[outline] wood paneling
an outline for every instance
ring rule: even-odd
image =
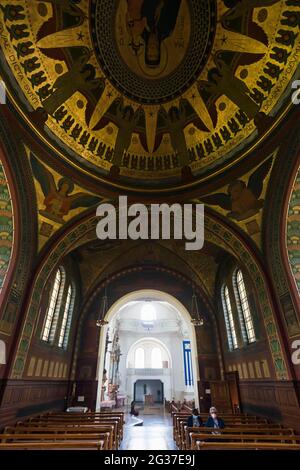
[[[98,381],[94,380],[80,380],[76,382],[76,386],[74,395],[72,398],[72,404],[75,406],[85,406],[92,410],[95,410],[96,404],[97,395]],[[78,402],[78,397],[84,397],[84,401]]]
[[[231,401],[229,388],[229,384],[225,381],[214,381],[210,381],[211,398],[211,402],[213,406],[222,411],[232,413],[233,411]]]
[[[9,424],[12,424],[19,419],[35,414],[54,409],[62,410],[66,407],[68,390],[68,381],[63,381],[17,380],[2,381],[3,397],[0,412],[0,429]]]
[[[294,428],[300,433],[300,403],[299,398],[300,382],[286,381],[267,381],[263,380],[257,381],[244,381],[240,382],[240,389],[243,411],[260,415],[265,416],[276,422],[281,422],[286,425]]]

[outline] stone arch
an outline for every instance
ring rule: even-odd
[[[290,272],[296,287],[298,291],[298,295],[300,295],[300,167],[299,167],[290,195],[287,214],[286,233],[286,238],[285,236],[286,243],[287,255],[289,263],[290,268]]]
[[[35,193],[30,167],[26,157],[25,150],[22,143],[16,144],[6,120],[4,116],[0,120],[0,142],[1,178],[2,188],[4,188],[4,199],[9,195],[11,202],[9,208],[4,210],[5,218],[10,219],[13,226],[13,240],[9,240],[5,235],[1,243],[7,246],[9,241],[12,241],[10,262],[6,270],[5,277],[0,296],[1,300],[0,307],[0,330],[7,334],[11,334],[16,324],[30,274],[36,246],[36,237],[37,229],[36,216]]]
[[[264,248],[269,269],[275,289],[274,294],[277,298],[281,313],[287,333],[287,336],[292,337],[300,334],[299,299],[299,292],[293,277],[287,250],[287,229],[288,213],[290,204],[291,196],[299,169],[300,139],[299,132],[295,131],[287,135],[286,145],[282,145],[282,150],[279,154],[273,168],[269,185],[269,191],[273,193],[265,200],[269,201],[266,207],[266,217],[264,221]]]
[[[132,300],[139,300],[147,297],[168,302],[177,310],[185,323],[191,343],[191,347],[193,354],[192,368],[193,370],[195,397],[196,404],[199,406],[197,388],[198,390],[198,382],[200,378],[197,348],[197,341],[195,327],[192,325],[190,313],[182,302],[172,295],[168,293],[154,289],[146,289],[144,290],[134,290],[127,294],[122,296],[110,307],[105,316],[104,320],[108,322],[107,325],[101,328],[98,354],[97,377],[98,382],[101,383],[101,380],[104,367],[105,345],[105,340],[109,323],[122,307]],[[164,343],[152,338],[152,340],[162,345],[167,350],[169,358],[171,359],[171,355]],[[98,393],[96,409],[100,408],[100,388],[98,388]],[[141,339],[135,342],[138,343],[143,340]],[[151,340],[150,335],[146,340]],[[133,344],[131,348],[135,345]]]
[[[194,289],[199,301],[199,307],[209,329],[205,330],[210,336],[214,331],[216,342],[214,351],[216,355],[218,369],[220,377],[224,377],[224,370],[220,339],[218,332],[218,328],[213,307],[210,301],[203,291],[201,286],[190,276],[185,275],[178,271],[171,268],[157,266],[151,268],[155,270],[155,278],[158,279],[158,286],[154,287],[152,283],[148,284],[143,282],[139,289],[152,289],[160,290],[161,285],[165,285],[164,292],[173,296],[180,295],[175,291],[183,285],[188,299],[180,297],[179,299],[188,311],[191,307],[191,297]],[[127,290],[125,287],[122,291],[118,290],[118,296],[113,295],[111,285],[131,278],[131,282],[132,286],[136,286],[136,282],[145,273],[143,265],[135,265],[137,266],[124,267],[118,271],[114,271],[108,276],[101,277],[91,288],[86,295],[86,302],[83,304],[77,332],[77,339],[74,356],[74,365],[76,364],[78,356],[81,333],[83,331],[86,319],[89,315],[89,311],[93,311],[93,305],[98,303],[104,289],[106,287],[110,294],[110,301],[113,303],[118,301],[118,299],[135,292],[137,288],[131,287]],[[201,335],[199,329],[197,332],[197,346],[199,349],[199,342]],[[171,278],[172,286],[166,284]],[[203,361],[199,361],[200,368]],[[75,367],[73,371],[73,377],[75,372]]]
[[[4,166],[4,162],[0,162],[0,295],[2,294],[7,283],[9,277],[8,275],[11,270],[11,262],[15,254],[14,235],[15,228],[14,215],[14,205],[12,199],[10,185]]]
[[[287,358],[280,339],[278,319],[274,313],[275,307],[271,295],[271,291],[264,267],[259,257],[240,232],[226,225],[222,219],[210,211],[207,211],[205,221],[206,240],[221,246],[234,255],[247,269],[252,278],[257,290],[271,354],[273,359],[274,370],[278,379],[286,380],[290,377]],[[78,220],[75,226],[70,225],[52,245],[49,249],[49,255],[43,259],[36,273],[30,294],[21,336],[19,342],[18,349],[13,366],[12,377],[17,378],[22,377],[27,352],[33,333],[33,327],[38,313],[39,299],[38,292],[40,292],[50,274],[61,258],[65,255],[84,238],[84,236],[92,231],[96,232],[97,218],[93,215],[88,214]],[[23,346],[26,342],[26,347],[19,347],[22,341]]]

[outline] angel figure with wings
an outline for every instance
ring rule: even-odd
[[[132,139],[132,135],[134,131],[138,124],[142,111],[140,107],[136,111],[129,105],[125,106],[122,98],[121,99],[116,110],[116,114],[114,116],[114,122],[119,128],[116,140],[113,158],[112,161],[113,165],[110,171],[111,176],[119,174],[119,170],[122,164],[123,154],[129,149]]]
[[[49,219],[57,223],[61,224],[65,223],[64,217],[68,215],[71,210],[78,208],[85,208],[90,207],[96,204],[101,200],[99,197],[80,192],[80,193],[71,194],[74,190],[74,183],[68,178],[64,177],[60,179],[56,185],[53,175],[35,158],[33,154],[31,154],[30,159],[34,175],[40,185],[45,197],[43,203],[45,207],[44,209],[39,211],[40,214]]]
[[[43,101],[42,104],[48,115],[53,115],[55,111],[59,108],[78,91],[84,94],[85,92],[94,91],[100,87],[102,92],[104,88],[104,81],[99,78],[95,78],[95,69],[92,65],[88,63],[91,53],[89,50],[85,50],[83,54],[73,62],[68,71],[57,78],[53,86],[52,94]]]
[[[208,81],[200,82],[211,95],[219,96],[223,94],[228,98],[251,119],[255,118],[258,114],[260,110],[260,105],[255,102],[249,95],[251,91],[243,80],[235,76],[235,71],[219,57],[215,57],[215,62],[217,66],[211,69],[208,73]]]
[[[201,200],[206,204],[219,206],[224,209],[230,211],[227,215],[231,218],[240,221],[244,220],[258,213],[262,208],[264,203],[264,199],[259,199],[262,193],[264,180],[269,173],[272,163],[272,158],[271,158],[258,167],[252,174],[249,179],[248,184],[239,179],[235,180],[229,185],[227,194],[223,193],[214,194],[209,196],[202,197]]]

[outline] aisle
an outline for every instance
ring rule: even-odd
[[[164,407],[141,410],[140,412],[139,419],[143,420],[143,426],[133,426],[136,422],[134,418],[132,418],[128,415],[126,415],[126,424],[124,430],[124,436],[122,444],[120,448],[122,450],[175,450],[176,446],[173,439],[172,421],[169,413],[165,413]]]

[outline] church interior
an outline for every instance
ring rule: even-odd
[[[300,0],[0,0],[0,449],[13,449],[184,449],[300,449],[300,243],[300,33]],[[184,239],[97,237],[97,206],[105,203],[118,208],[119,196],[127,196],[129,204],[204,205],[204,242],[202,250],[186,250]],[[204,439],[207,428],[187,424],[195,407],[205,423],[212,410],[214,406],[226,425],[216,441]]]

